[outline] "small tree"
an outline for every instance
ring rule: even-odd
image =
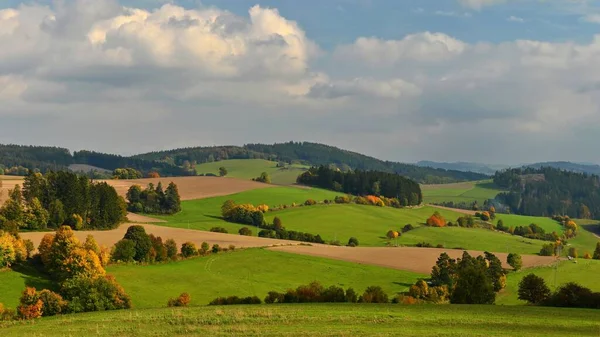
[[[135,248],[135,243],[131,240],[126,239],[122,239],[115,244],[112,251],[111,258],[114,261],[129,262],[133,262],[136,253]]]
[[[522,259],[520,255],[515,253],[509,253],[507,257],[507,263],[516,271],[520,270],[522,268],[523,262],[522,264]]]
[[[42,316],[52,316],[60,314],[65,310],[68,303],[58,294],[46,289],[44,289],[38,293],[38,298],[43,302],[42,309]]]
[[[596,246],[596,248],[593,255],[593,259],[600,260],[600,242],[598,242]]]
[[[20,318],[27,320],[28,319],[33,319],[38,318],[42,316],[42,312],[43,302],[39,297],[37,293],[35,288],[27,287],[23,292],[20,299],[20,303],[17,309]]]
[[[247,227],[243,227],[237,232],[241,235],[246,236],[252,236],[252,231]]]
[[[568,252],[569,256],[573,257],[571,258],[576,258],[578,257],[578,253],[576,248],[574,247],[570,247]]]
[[[201,245],[200,252],[203,256],[204,255],[209,251],[210,247],[208,243],[207,242],[203,242]]]
[[[176,242],[172,239],[167,239],[169,240],[166,240],[164,245],[166,250],[167,258],[173,261],[177,259],[177,255],[178,251],[177,250],[177,246]]]
[[[219,176],[223,177],[227,175],[228,173],[227,169],[224,167],[220,167],[219,170]]]
[[[151,247],[152,249],[152,244],[151,240],[149,236],[146,232],[143,226],[135,225],[128,228],[124,238],[133,241],[135,244],[135,249],[136,253],[134,257],[135,261],[146,261],[148,258]]]
[[[174,299],[170,299],[168,302],[168,307],[187,307],[191,301],[191,296],[187,293],[183,293],[178,296],[178,297]]]
[[[551,294],[550,290],[545,283],[544,279],[533,274],[528,274],[519,283],[518,295],[518,299],[526,301],[532,304],[537,304],[541,303],[547,299]]]
[[[283,229],[283,225],[281,220],[280,218],[276,216],[273,220],[273,225],[275,230],[279,230]]]
[[[347,246],[351,247],[355,247],[359,245],[359,242],[357,238],[353,237],[351,237],[348,242]]]
[[[359,302],[364,303],[388,303],[389,301],[388,295],[384,292],[382,288],[378,286],[369,286],[365,291],[361,297],[360,296]]]
[[[221,249],[219,245],[218,244],[214,244],[212,247],[212,253],[218,253]]]
[[[198,249],[197,249],[195,244],[191,242],[186,242],[182,244],[181,249],[181,255],[185,258],[186,258],[198,255]]]
[[[555,253],[555,247],[553,244],[549,243],[550,244],[544,244],[541,249],[539,255],[544,256],[553,256]]]

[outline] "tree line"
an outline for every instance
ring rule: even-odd
[[[600,219],[600,180],[598,176],[565,171],[547,167],[537,169],[533,168],[526,168],[510,169],[498,172],[494,176],[494,183],[508,190],[508,192],[499,194],[496,199],[509,207],[511,212],[523,215],[542,216],[567,215],[574,218],[593,219]]]
[[[9,198],[0,209],[0,228],[14,233],[20,229],[37,230],[48,228],[58,228],[65,224],[74,229],[110,229],[115,228],[126,219],[126,204],[124,199],[118,195],[115,189],[106,183],[94,183],[87,177],[64,171],[55,172],[51,171],[44,175],[32,171],[24,178],[23,190],[17,185],[9,194]]]
[[[379,197],[395,198],[401,201],[401,205],[417,205],[421,203],[423,198],[420,185],[414,181],[396,174],[376,171],[351,171],[343,172],[339,170],[335,170],[325,166],[313,167],[299,176],[297,182],[305,185],[312,186],[355,195],[360,195],[364,196],[371,195]]]
[[[144,190],[138,185],[134,185],[129,188],[126,197],[128,201],[127,208],[130,212],[140,213],[165,214],[174,214],[181,211],[181,201],[177,185],[171,182],[165,190],[163,190],[162,182],[159,182],[155,188],[151,182]]]

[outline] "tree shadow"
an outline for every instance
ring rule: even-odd
[[[24,280],[25,285],[28,287],[33,287],[38,290],[47,289],[54,291],[58,291],[58,285],[51,280],[49,276],[32,263],[28,262],[26,263],[12,266],[11,269],[16,272],[19,273]]]
[[[600,236],[600,223],[597,223],[593,224],[581,225],[585,230]]]

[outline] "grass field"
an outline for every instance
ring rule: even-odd
[[[451,184],[429,185],[423,185],[421,186],[425,203],[434,203],[449,202],[451,201],[457,203],[461,202],[470,203],[477,201],[479,205],[482,205],[485,200],[495,198],[497,194],[502,192],[502,190],[498,188],[490,181],[480,181],[478,182],[468,182]]]
[[[187,201],[182,201],[182,211],[176,215],[168,216],[154,216],[167,221],[167,223],[161,223],[161,225],[173,227],[207,230],[215,226],[221,226],[235,233],[243,226],[226,222],[221,219],[221,207],[224,202],[229,199],[233,200],[237,203],[267,204],[271,207],[283,204],[290,205],[293,203],[302,203],[310,198],[321,201],[328,199],[333,199],[338,193],[320,189],[313,188],[283,187],[272,187],[274,188],[252,190],[226,196]]]
[[[233,306],[219,307],[167,308],[158,309],[102,312],[45,318],[32,322],[17,322],[5,323],[2,332],[4,336],[155,336],[392,336],[527,336],[598,336],[600,329],[597,310],[548,308],[536,307],[433,305],[425,306],[338,304],[297,304],[290,305]]]
[[[220,167],[225,167],[228,172],[227,176],[235,178],[246,179],[246,180],[258,177],[263,172],[267,172],[270,176],[273,184],[284,185],[290,185],[295,183],[298,176],[310,167],[303,165],[291,165],[284,168],[277,167],[277,162],[259,159],[235,159],[201,164],[196,166],[196,171],[200,174],[210,173],[218,175]]]
[[[7,269],[3,270],[0,270],[0,303],[2,303],[9,308],[15,308],[18,304],[21,293],[27,286],[32,286],[41,289],[51,289],[55,290],[50,281],[40,275],[35,269],[27,267],[20,267],[15,271]]]
[[[544,267],[532,268],[513,273],[509,273],[507,279],[507,286],[497,297],[496,303],[509,305],[520,304],[524,304],[523,301],[518,300],[518,285],[521,279],[528,274],[533,273],[545,279],[547,285],[552,290],[561,285],[568,282],[576,282],[595,291],[600,291],[600,284],[599,280],[600,270],[600,261],[596,260],[577,259],[577,263],[570,261],[565,261],[555,264],[555,267]]]

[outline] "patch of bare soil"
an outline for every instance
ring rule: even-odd
[[[165,189],[170,182],[174,182],[177,186],[182,200],[192,200],[233,194],[255,189],[267,188],[274,187],[271,185],[257,182],[225,177],[166,177],[162,178],[154,178],[130,180],[98,180],[107,183],[115,188],[119,195],[125,197],[128,189],[133,185],[139,185],[144,189],[150,182],[156,186],[160,181]],[[23,185],[23,178],[4,180],[2,178],[2,187],[0,190],[0,204],[6,200],[8,195],[8,190],[13,189],[16,184]]]
[[[431,204],[427,205],[436,208],[452,211],[463,214],[475,216],[476,211],[460,209],[447,207],[436,205]]]
[[[141,223],[163,223],[167,222],[167,221],[146,216],[129,212],[127,215],[127,217],[130,222]]]
[[[199,247],[204,241],[212,245],[217,244],[224,248],[234,244],[237,248],[264,247],[279,245],[284,245],[299,244],[299,242],[292,241],[271,239],[219,233],[208,232],[189,229],[174,228],[145,224],[138,224],[144,227],[147,233],[162,237],[163,241],[169,239],[173,239],[177,242],[178,246],[185,242],[193,242]],[[122,239],[128,228],[131,224],[122,224],[119,228],[107,231],[79,231],[75,232],[76,237],[83,242],[88,235],[92,235],[100,245],[111,247],[117,242]],[[21,238],[32,240],[36,249],[40,242],[44,235],[53,232],[35,232],[33,233],[20,233]]]
[[[408,247],[344,247],[320,245],[306,246],[295,245],[297,246],[288,246],[274,247],[269,249],[280,251],[334,259],[352,262],[379,266],[425,274],[430,274],[432,269],[441,253],[446,252],[451,258],[460,258],[464,252],[460,250],[430,248]],[[548,257],[528,255],[522,255],[524,269],[525,268],[537,266],[549,265],[556,260],[554,257]],[[503,263],[505,268],[510,268],[505,262],[508,254],[504,253],[494,253]],[[473,256],[483,255],[482,251],[471,251],[467,251]]]

